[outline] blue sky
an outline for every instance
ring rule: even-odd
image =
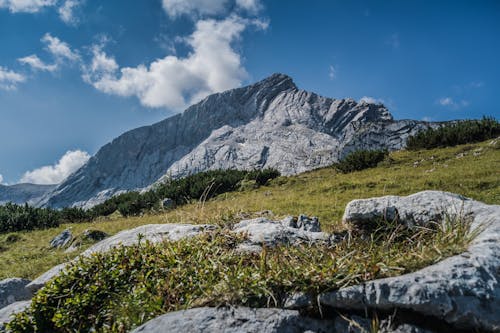
[[[484,115],[500,116],[497,104],[500,82],[500,1],[447,1],[221,0],[106,0],[0,0],[0,182],[11,184],[21,181],[41,183],[57,183],[82,164],[103,145],[127,130],[158,121],[178,112],[208,94],[251,83],[278,71],[291,75],[300,88],[337,98],[349,97],[382,101],[397,119],[407,118],[433,120],[480,117]]]

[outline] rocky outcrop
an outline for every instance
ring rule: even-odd
[[[29,300],[26,301],[21,301],[10,304],[9,305],[5,307],[0,309],[0,332],[4,332],[4,324],[6,324],[11,321],[13,315],[22,312],[28,308],[32,302]]]
[[[70,244],[70,243],[73,239],[73,235],[69,229],[66,229],[50,241],[50,247],[55,248],[60,248],[65,247],[65,246]]]
[[[0,205],[10,202],[17,204],[21,204],[26,203],[32,204],[38,202],[45,195],[51,191],[56,188],[57,185],[42,185],[23,183],[24,184],[4,185],[0,184]]]
[[[410,226],[417,224],[424,225],[433,222],[439,222],[446,218],[460,222],[460,218],[472,219],[471,229],[479,232],[465,252],[413,273],[400,276],[372,281],[321,295],[319,300],[322,305],[344,310],[364,310],[369,309],[387,313],[396,309],[412,313],[414,317],[428,317],[437,322],[441,321],[449,325],[455,330],[483,330],[493,332],[500,332],[500,205],[488,205],[454,194],[436,191],[425,191],[406,197],[389,196],[380,198],[353,201],[347,206],[344,216],[345,221],[360,226],[372,223],[377,219],[384,218],[394,219],[403,224]]]
[[[32,294],[24,287],[32,281],[26,279],[18,278],[9,278],[0,281],[0,309],[5,307],[12,303],[19,301],[27,300],[31,298]]]
[[[113,195],[125,191],[145,188],[168,177],[180,177],[206,170],[235,168],[239,169],[276,168],[286,176],[329,165],[336,161],[350,151],[362,148],[386,148],[391,150],[403,147],[408,136],[430,125],[428,123],[413,121],[395,121],[383,105],[355,101],[351,99],[335,99],[323,97],[297,88],[290,77],[282,74],[276,74],[264,80],[249,86],[212,95],[181,113],[150,126],[143,127],[127,132],[101,148],[83,167],[41,200],[38,204],[55,207],[76,206],[88,207],[101,202]]]

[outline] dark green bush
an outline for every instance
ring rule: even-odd
[[[334,164],[333,167],[339,171],[343,173],[347,173],[361,170],[374,167],[380,162],[384,160],[388,155],[388,150],[358,150],[351,153],[346,156],[339,162]]]
[[[446,123],[435,129],[430,128],[408,138],[407,143],[407,149],[411,150],[428,149],[453,146],[463,144],[483,141],[500,135],[500,124],[494,117],[484,117],[480,120],[468,120]]]
[[[236,170],[219,170],[203,172],[188,176],[180,179],[170,180],[149,191],[142,193],[133,191],[117,195],[96,206],[89,210],[78,208],[65,208],[59,211],[48,208],[37,208],[24,205],[8,204],[0,207],[0,233],[15,231],[39,229],[55,227],[62,223],[74,223],[92,220],[100,216],[107,216],[118,210],[124,216],[135,216],[159,208],[160,199],[170,198],[178,205],[185,204],[193,200],[206,200],[219,194],[238,189],[241,181],[246,180],[253,180],[259,185],[265,185],[268,180],[279,176],[279,172],[271,169],[246,171]]]

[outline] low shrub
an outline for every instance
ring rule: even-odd
[[[406,145],[408,150],[430,149],[444,147],[453,146],[462,144],[479,142],[500,136],[500,124],[494,117],[484,117],[480,120],[468,120],[446,123],[437,128],[430,128],[408,138]]]
[[[348,173],[363,170],[369,168],[376,167],[378,163],[384,160],[389,154],[387,150],[358,150],[349,154],[337,163],[332,166],[337,170],[343,173]]]

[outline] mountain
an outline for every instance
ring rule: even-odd
[[[54,185],[40,185],[24,183],[22,184],[17,184],[8,186],[0,184],[0,205],[10,202],[18,204],[38,202],[42,197],[58,186]]]
[[[55,207],[74,206],[89,207],[123,191],[143,189],[167,177],[179,177],[205,170],[225,168],[251,169],[256,168],[275,168],[287,175],[293,174],[329,165],[353,150],[384,148],[392,150],[402,148],[408,136],[430,125],[426,123],[410,120],[395,121],[383,104],[357,102],[352,99],[332,99],[299,89],[290,77],[282,74],[276,74],[249,86],[211,95],[181,113],[154,124],[129,131],[104,146],[81,168],[40,201],[40,205]]]

